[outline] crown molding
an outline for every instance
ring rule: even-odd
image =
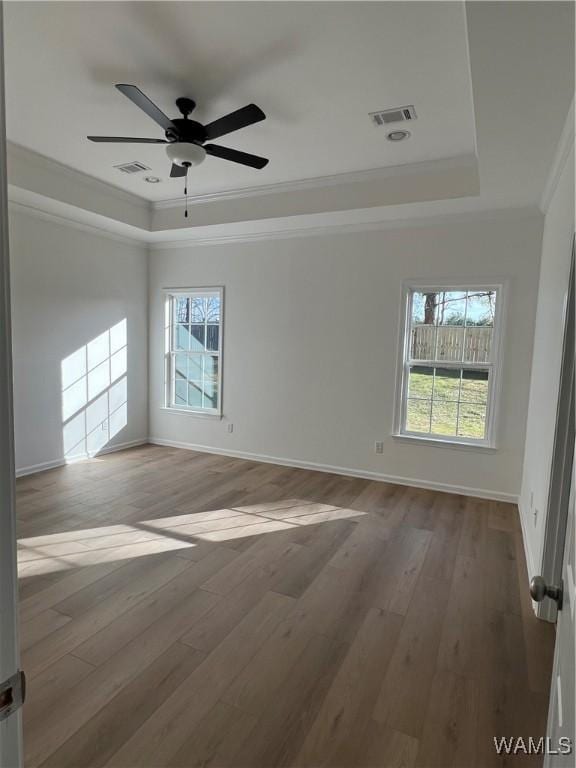
[[[484,220],[505,220],[543,216],[537,206],[487,208],[481,199],[474,197],[406,204],[379,208],[359,209],[333,214],[321,214],[203,227],[195,235],[187,236],[192,230],[152,231],[131,226],[81,208],[9,185],[9,210],[107,238],[126,245],[145,247],[153,251],[211,245],[222,245],[234,243],[268,241],[278,239],[313,237],[406,228],[417,228]],[[349,221],[341,221],[346,214]]]
[[[441,159],[337,174],[249,187],[192,196],[188,197],[188,207],[212,202],[231,201],[280,193],[319,190],[350,184],[383,181],[396,177],[432,173],[436,171],[457,168],[476,168],[477,160],[475,155],[462,155]],[[153,210],[163,210],[182,206],[187,198],[183,196],[167,200],[152,202],[151,206]]]
[[[8,141],[7,146],[8,163],[22,161],[34,164],[38,169],[64,177],[70,183],[79,184],[93,191],[103,193],[116,199],[147,210],[150,206],[147,200],[59,162],[16,143]]]
[[[542,218],[542,213],[537,206],[529,206],[492,209],[481,208],[440,213],[432,211],[426,215],[414,216],[407,215],[403,217],[366,221],[350,222],[342,224],[328,223],[322,225],[268,230],[268,231],[205,235],[192,238],[148,242],[150,252],[205,246],[212,246],[286,239],[374,232],[395,229],[420,228],[451,224],[460,224],[470,222],[516,220],[530,218]]]
[[[123,235],[113,231],[109,227],[103,226],[98,226],[81,221],[79,219],[45,210],[33,204],[27,204],[13,199],[9,199],[8,204],[9,211],[13,211],[45,221],[67,227],[93,235],[106,238],[132,247],[137,246],[147,247],[147,242],[141,239]]]
[[[34,196],[51,202],[40,203],[39,207],[45,210],[52,205],[59,205],[71,208],[75,207],[95,216],[115,222],[121,227],[126,226],[138,229],[149,229],[151,217],[150,203],[141,198],[16,144],[9,143],[7,156],[9,183],[12,189],[19,189],[22,195]]]
[[[555,153],[553,162],[543,191],[539,207],[543,213],[546,213],[572,149],[574,148],[575,136],[575,107],[573,98],[565,120],[563,128]]]

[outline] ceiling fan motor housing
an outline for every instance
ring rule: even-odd
[[[201,144],[206,141],[206,132],[203,125],[195,121],[184,118],[177,118],[171,121],[173,125],[165,130],[165,134],[168,141],[176,141],[191,142]]]

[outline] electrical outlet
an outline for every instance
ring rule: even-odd
[[[232,433],[234,431],[234,427],[233,423],[228,423],[227,426],[227,431],[228,433]]]
[[[375,444],[374,449],[376,454],[383,454],[384,448],[384,443],[381,441],[376,441]]]

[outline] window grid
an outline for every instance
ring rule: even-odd
[[[405,336],[406,351],[404,362],[404,379],[400,428],[402,433],[468,442],[483,443],[489,439],[489,420],[492,410],[494,362],[496,343],[496,324],[495,311],[501,296],[499,289],[482,287],[473,289],[446,288],[442,289],[422,288],[413,288],[408,292],[407,311],[407,324]],[[418,323],[415,319],[414,298],[417,293],[425,294],[433,292],[443,296],[434,306],[435,314],[433,320],[434,340],[431,346],[434,356],[426,355],[426,359],[418,359],[411,355],[416,349],[414,330]],[[484,354],[487,359],[481,362],[467,361],[467,336],[470,327],[490,327],[489,342],[489,354]],[[458,359],[445,360],[441,355],[439,332],[440,327],[462,328],[458,345]],[[456,323],[444,322],[436,311],[440,303],[444,303],[443,312],[447,301],[464,301],[464,316]],[[413,391],[410,385],[411,376],[416,368],[429,369],[432,378],[429,392],[425,396]],[[462,392],[465,377],[468,372],[486,373],[485,392],[474,396],[472,392]],[[457,388],[438,398],[438,384],[442,377],[437,373],[441,369],[459,371]],[[471,301],[486,295],[488,304],[487,323],[470,321],[469,310]],[[414,417],[410,430],[408,426],[410,401],[428,404],[427,418],[415,429],[413,423],[418,421],[418,417]],[[454,424],[453,431],[434,431],[435,417],[440,423],[442,410],[449,423]],[[462,297],[446,300],[446,295],[452,293],[463,293]],[[448,409],[437,406],[454,406]]]
[[[166,350],[167,406],[177,409],[210,414],[219,414],[221,409],[221,384],[222,372],[221,359],[223,302],[221,289],[206,289],[174,293],[167,295],[165,328]]]

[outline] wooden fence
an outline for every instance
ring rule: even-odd
[[[431,360],[462,361],[480,363],[489,361],[490,350],[493,328],[484,326],[449,326],[417,325],[412,328],[411,349],[411,358],[417,360]]]

